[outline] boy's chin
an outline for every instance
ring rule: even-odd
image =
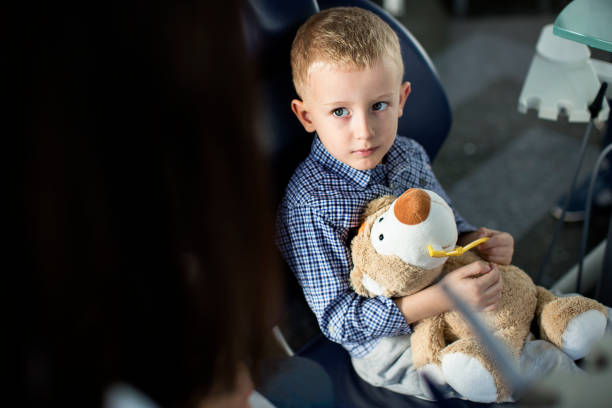
[[[364,171],[371,170],[375,168],[377,164],[371,165],[363,165],[349,164],[351,167],[355,169],[360,171]]]
[[[382,162],[382,160],[380,159],[371,158],[371,159],[354,160],[350,163],[346,163],[350,166],[357,170],[363,171],[370,170],[374,169],[376,166]]]

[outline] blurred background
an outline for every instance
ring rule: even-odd
[[[448,138],[434,163],[435,173],[461,213],[476,226],[485,226],[510,232],[514,236],[516,248],[514,262],[532,276],[536,275],[544,259],[554,232],[556,220],[550,214],[550,210],[569,187],[578,159],[578,153],[587,125],[583,123],[570,123],[562,114],[557,121],[540,120],[534,110],[522,115],[517,109],[519,96],[531,62],[539,35],[544,25],[550,24],[569,1],[553,0],[494,2],[479,0],[435,0],[425,2],[403,1],[403,11],[397,17],[421,43],[432,59],[447,93],[453,114],[453,124]],[[549,286],[578,261],[582,222],[564,224],[542,282]],[[595,208],[590,226],[589,249],[603,240],[607,232],[610,210]],[[589,176],[599,152],[604,129],[593,129],[579,182]],[[607,60],[606,52],[591,48],[591,57]]]
[[[561,115],[557,121],[539,119],[535,110],[522,114],[517,109],[519,96],[531,63],[542,27],[553,22],[568,0],[518,0],[510,2],[495,2],[483,0],[440,0],[420,1],[400,0],[375,3],[385,6],[419,41],[434,63],[449,99],[453,115],[451,131],[433,165],[436,175],[462,215],[474,224],[510,232],[515,238],[514,264],[522,268],[534,278],[538,274],[551,242],[557,221],[549,212],[569,188],[578,160],[578,154],[587,123],[569,123],[567,117]],[[564,223],[541,283],[548,288],[578,262],[583,222]],[[610,217],[610,209],[593,208],[587,252],[606,238]],[[577,185],[589,177],[601,148],[605,128],[593,128]],[[293,319],[291,331],[309,330],[309,325],[316,324],[313,317],[306,316],[302,325]],[[609,53],[591,48],[591,57],[609,61]]]

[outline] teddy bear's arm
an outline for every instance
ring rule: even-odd
[[[439,364],[439,359],[440,351],[446,346],[446,342],[444,338],[444,330],[445,324],[442,315],[432,317],[422,320],[413,326],[413,333],[411,336],[411,344],[413,355],[413,363],[416,368],[420,368],[430,363]]]
[[[365,297],[372,297],[368,291],[363,284],[363,271],[358,267],[354,267],[350,274],[350,283],[354,291],[358,294]]]

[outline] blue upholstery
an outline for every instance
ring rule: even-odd
[[[413,36],[393,18],[373,3],[363,0],[332,1],[296,0],[248,0],[245,6],[244,17],[248,49],[255,63],[260,89],[258,105],[265,147],[269,156],[277,194],[279,198],[292,172],[309,151],[313,136],[305,132],[291,111],[289,102],[297,96],[292,86],[289,56],[290,45],[297,29],[307,18],[321,9],[343,5],[359,6],[377,13],[395,29],[400,39],[405,67],[405,80],[412,82],[412,91],[399,124],[399,133],[420,141],[433,161],[449,130],[451,121],[449,104],[431,62]],[[373,386],[360,379],[353,370],[348,353],[339,345],[331,342],[319,334],[296,354],[319,364],[328,375],[333,385],[334,400],[331,406],[343,407],[440,406]],[[303,296],[296,282],[292,280],[288,290],[288,302],[298,299],[304,304]],[[290,401],[284,406],[277,395],[268,395],[279,406],[303,407],[307,405],[298,401]],[[444,406],[465,406],[455,401],[445,401]],[[311,365],[303,369],[311,373],[314,369]],[[303,381],[296,379],[295,383],[303,388]],[[299,372],[299,368],[292,367],[291,373]],[[274,394],[274,390],[267,387],[266,392]],[[285,388],[291,382],[285,378]]]
[[[294,169],[308,154],[312,140],[312,135],[306,132],[291,111],[290,104],[291,100],[297,97],[292,83],[289,52],[293,38],[300,25],[313,14],[319,11],[315,0],[297,0],[293,1],[277,0],[248,0],[245,5],[245,27],[248,48],[254,60],[258,75],[260,120],[265,140],[265,146],[270,159],[275,192],[279,198]]]

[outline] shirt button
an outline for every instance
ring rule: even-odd
[[[329,333],[333,335],[335,333],[335,329],[332,324],[329,324],[328,327]]]
[[[427,182],[426,178],[422,177],[419,180],[419,185],[422,187],[426,186]]]

